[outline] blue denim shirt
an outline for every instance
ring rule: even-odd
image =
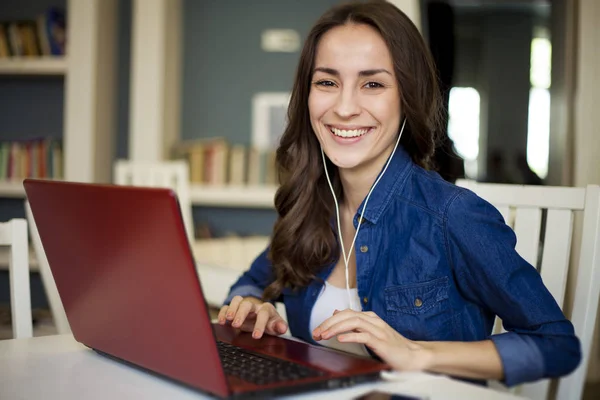
[[[356,242],[357,287],[364,311],[373,311],[402,335],[412,340],[429,341],[477,341],[492,339],[502,360],[506,385],[510,386],[543,378],[565,375],[575,369],[581,360],[580,344],[572,326],[544,285],[538,272],[515,251],[516,237],[495,208],[471,192],[446,182],[433,172],[427,171],[414,164],[404,149],[399,146],[389,166],[370,197]],[[291,334],[314,344],[309,328],[310,314],[324,283],[315,279],[309,286],[295,292],[284,291],[281,299],[285,304]],[[226,305],[234,295],[261,297],[264,289],[272,280],[271,266],[266,249],[232,287]],[[506,333],[491,335],[496,314],[502,319]],[[333,268],[334,263],[318,272],[318,278],[326,281]],[[358,222],[358,213],[354,218],[355,228]]]

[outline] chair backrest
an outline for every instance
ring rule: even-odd
[[[183,160],[179,160],[155,162],[140,162],[125,160],[119,160],[115,163],[114,172],[114,183],[121,185],[156,187],[163,187],[172,189],[176,192],[180,204],[187,235],[191,244],[194,239],[194,229],[191,203],[190,190],[189,167],[187,162]]]
[[[517,239],[516,251],[526,260],[538,269],[546,286],[560,306],[564,307],[573,232],[574,212],[583,212],[583,225],[571,320],[577,335],[581,341],[583,357],[580,366],[570,375],[560,380],[556,394],[556,399],[581,399],[591,348],[600,292],[600,186],[590,185],[584,188],[533,186],[481,183],[459,179],[456,184],[469,189],[496,207],[503,216],[507,224],[514,229]],[[520,394],[533,399],[548,399],[550,384],[549,379],[521,386]]]
[[[13,219],[7,222],[0,223],[0,246],[9,246],[9,278],[12,324],[13,338],[25,338],[32,337],[33,333],[29,272],[29,252],[27,230],[27,223],[25,219]]]
[[[54,324],[58,334],[67,334],[72,332],[59,294],[50,268],[32,212],[28,201],[25,199],[25,210],[30,237],[38,264],[39,271],[53,319]]]

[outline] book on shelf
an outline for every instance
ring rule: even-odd
[[[0,58],[19,57],[60,56],[65,55],[66,43],[66,35],[65,14],[62,9],[55,7],[51,7],[34,19],[13,21],[6,21],[0,22]]]
[[[231,144],[223,138],[217,137],[184,141],[176,145],[173,156],[177,158],[183,158],[187,160],[190,168],[190,181],[195,184],[224,186],[229,185],[237,186],[242,185],[277,185],[275,162],[275,150],[262,150],[238,144]]]
[[[52,138],[40,138],[40,139],[6,141],[0,141],[0,181],[18,181],[27,178],[56,179],[62,179],[63,175],[63,161],[62,146],[59,140]]]
[[[246,155],[247,151],[245,146],[241,145],[234,145],[230,147],[229,159],[228,182],[231,185],[242,185],[246,183]]]

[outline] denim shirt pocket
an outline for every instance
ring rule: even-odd
[[[442,277],[430,281],[413,283],[404,285],[385,287],[386,321],[401,334],[412,340],[441,340],[448,339],[454,336],[454,330],[452,322],[452,313],[449,301],[449,294],[450,286],[448,277]]]

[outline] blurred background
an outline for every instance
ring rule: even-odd
[[[239,273],[266,243],[276,216],[272,203],[276,187],[272,155],[284,127],[287,103],[303,39],[316,19],[338,0],[1,0],[0,5],[0,221],[24,216],[22,179],[29,176],[87,182],[117,182],[114,165],[119,159],[134,163],[160,163],[171,160],[184,160],[187,170],[189,204],[195,256],[208,265],[221,265]],[[600,121],[594,105],[600,102],[599,52],[600,30],[595,24],[600,12],[595,0],[395,0],[396,4],[416,23],[433,52],[442,85],[448,118],[436,156],[440,174],[453,183],[458,177],[488,182],[564,186],[580,186],[600,182],[600,140],[596,127]],[[41,280],[32,273],[32,302],[40,311],[48,308]],[[0,271],[0,305],[9,303],[7,271]],[[589,379],[600,381],[598,362],[593,359]]]

